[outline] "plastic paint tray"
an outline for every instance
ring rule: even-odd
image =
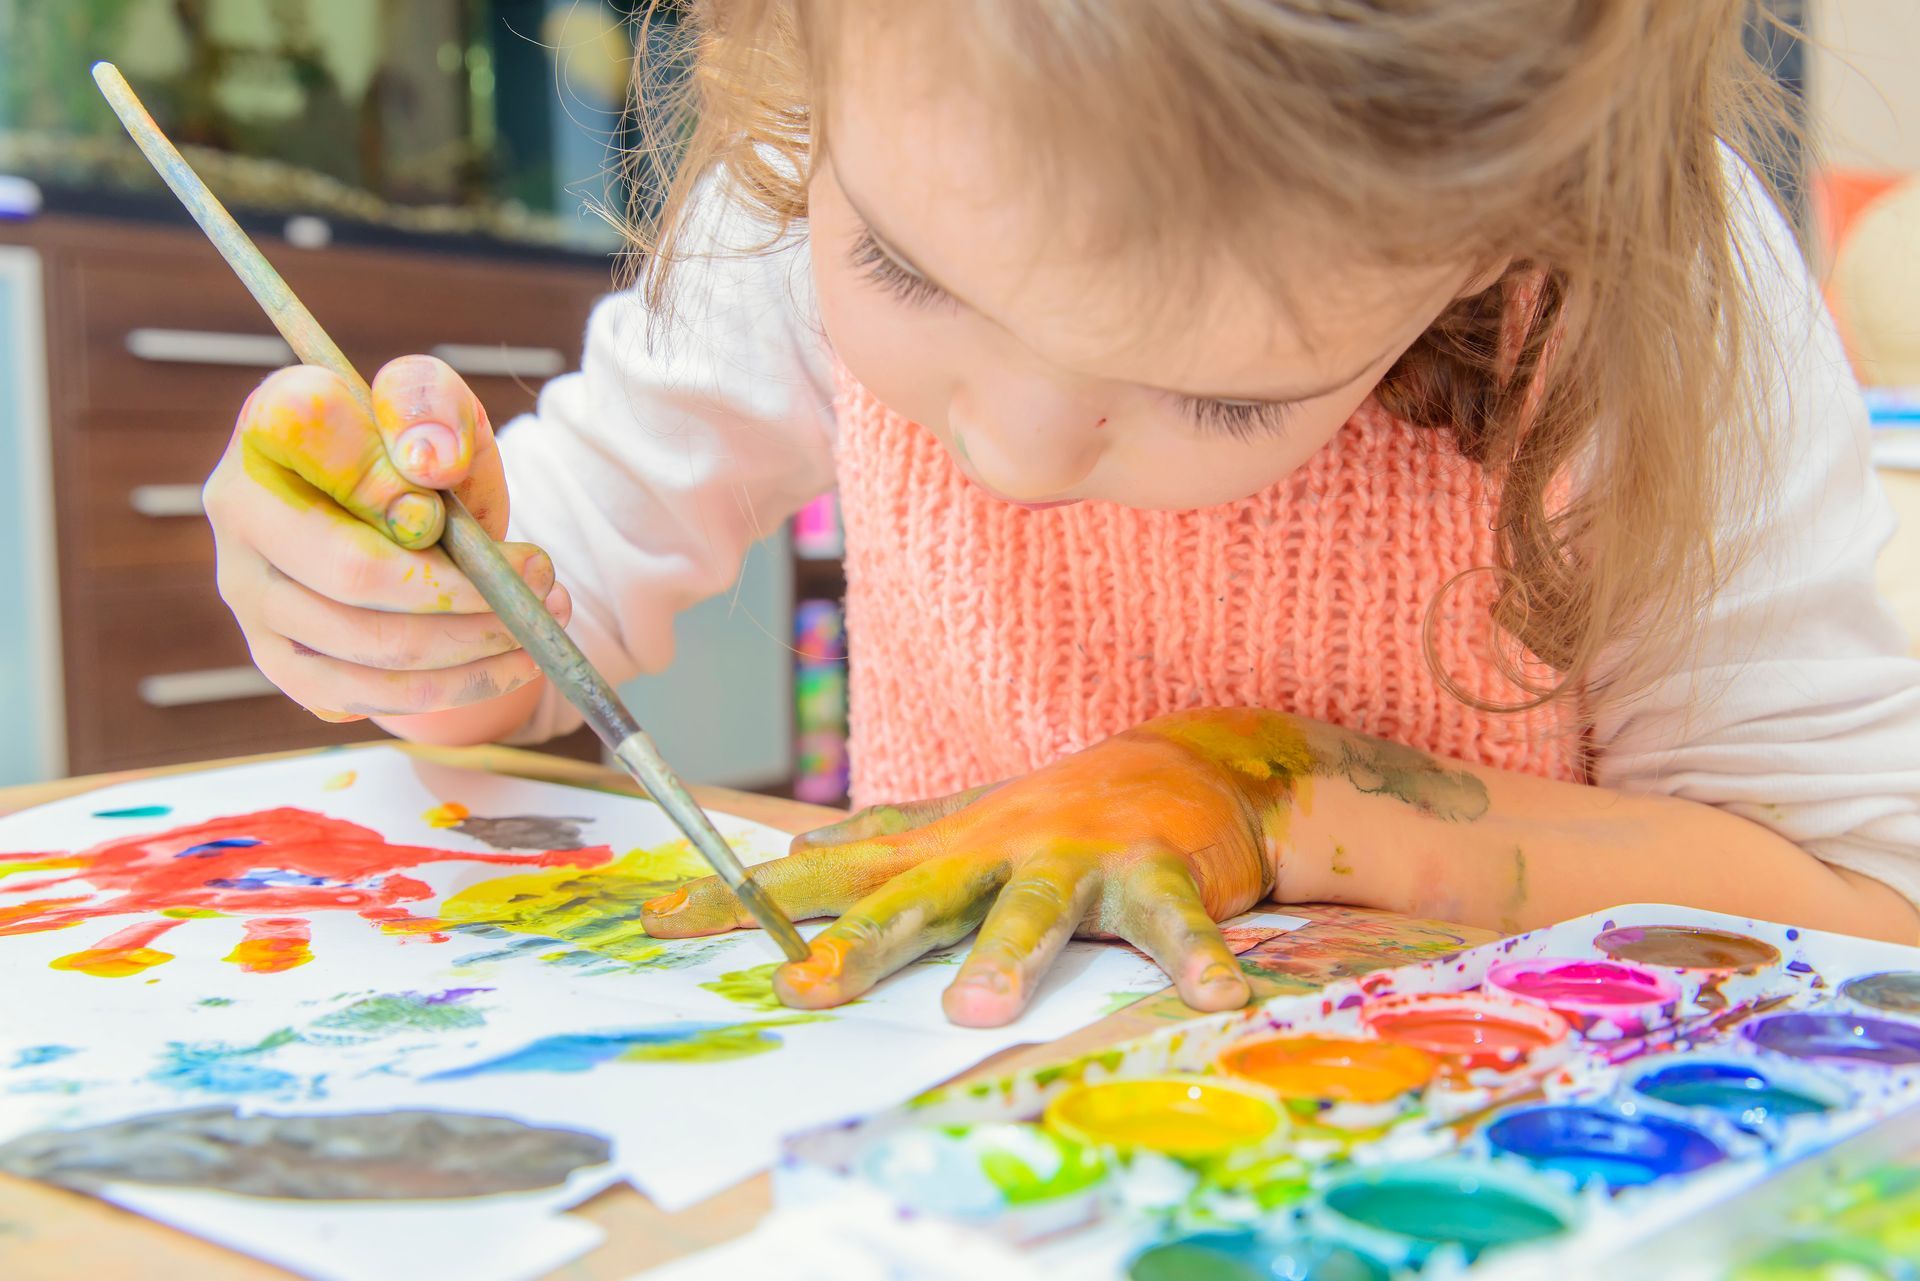
[[[1599,958],[1592,940],[1606,929],[1668,925],[1721,930],[1777,947],[1781,961],[1758,972],[1666,969],[1682,988],[1673,1023],[1633,1036],[1588,1039],[1576,1031],[1568,1053],[1512,1071],[1480,1070],[1440,1079],[1403,1121],[1335,1143],[1297,1131],[1247,1159],[1250,1168],[1287,1170],[1287,1194],[1264,1203],[1231,1190],[1232,1181],[1157,1157],[1121,1159],[1096,1210],[1038,1240],[1022,1234],[1019,1214],[973,1221],[966,1231],[999,1253],[996,1281],[1105,1281],[1126,1276],[1130,1259],[1147,1246],[1184,1234],[1254,1230],[1278,1241],[1327,1241],[1368,1251],[1404,1276],[1495,1278],[1669,1277],[1715,1281],[1738,1259],[1745,1236],[1815,1190],[1920,1146],[1920,1061],[1904,1062],[1910,1034],[1920,1040],[1920,1015],[1871,1008],[1839,994],[1845,980],[1881,971],[1920,971],[1920,950],[1672,906],[1642,904],[1616,908],[1414,966],[1383,970],[1231,1013],[1195,1019],[1086,1057],[935,1090],[896,1109],[793,1137],[775,1171],[775,1195],[781,1206],[875,1198],[909,1224],[926,1216],[859,1178],[862,1155],[910,1130],[1036,1119],[1061,1094],[1085,1083],[1211,1071],[1217,1055],[1243,1038],[1283,1033],[1365,1036],[1358,1010],[1384,997],[1473,991],[1497,962],[1540,957]],[[1400,1240],[1330,1213],[1326,1191],[1364,1179],[1468,1167],[1495,1184],[1534,1188],[1580,1221],[1559,1236],[1481,1253]],[[1780,1086],[1832,1102],[1825,1113],[1769,1116],[1764,1108],[1680,1106],[1636,1095],[1632,1084],[1658,1064],[1722,1065],[1727,1080],[1749,1067]],[[1781,1027],[1819,1026],[1824,1034],[1797,1058],[1767,1047],[1781,1038],[1750,1035],[1768,1017],[1843,1014],[1863,1035],[1835,1040],[1831,1019],[1798,1019]],[[1622,1129],[1646,1135],[1645,1152],[1623,1144],[1621,1160],[1565,1161],[1563,1146]],[[1632,1161],[1666,1161],[1663,1143],[1685,1170],[1638,1184]],[[1497,1137],[1531,1148],[1525,1157],[1494,1144],[1488,1132],[1505,1117]],[[1713,1148],[1725,1158],[1698,1163]]]

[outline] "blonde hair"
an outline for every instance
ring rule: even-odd
[[[1593,700],[1665,669],[1744,550],[1721,533],[1726,512],[1752,512],[1764,493],[1769,432],[1755,378],[1759,326],[1735,225],[1741,181],[1722,144],[1759,173],[1784,135],[1777,90],[1741,44],[1750,0],[888,0],[695,0],[671,56],[692,59],[678,103],[646,102],[655,131],[636,161],[670,177],[657,220],[636,232],[637,268],[655,308],[666,308],[674,263],[708,247],[689,243],[687,213],[695,185],[712,178],[764,218],[769,245],[806,217],[809,159],[828,137],[823,95],[845,25],[938,16],[938,74],[989,96],[1040,178],[1099,192],[1114,233],[1228,252],[1285,291],[1284,265],[1272,263],[1276,218],[1302,213],[1387,261],[1512,259],[1496,285],[1449,307],[1393,368],[1375,394],[1407,422],[1450,434],[1461,452],[1501,476],[1494,620],[1513,641],[1503,659],[1527,706],[1575,693]],[[1605,649],[1612,680],[1601,689],[1593,667]]]

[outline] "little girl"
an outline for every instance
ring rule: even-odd
[[[1150,952],[1197,1009],[1236,1007],[1249,991],[1214,922],[1266,899],[1349,903],[1515,931],[1627,901],[1665,901],[1911,942],[1920,934],[1920,669],[1870,584],[1891,517],[1871,477],[1861,401],[1790,233],[1744,157],[1771,135],[1737,0],[1118,0],[706,1],[693,14],[692,122],[664,131],[683,150],[639,289],[604,300],[591,320],[583,372],[557,380],[497,444],[481,405],[443,364],[416,355],[381,370],[370,422],[323,370],[281,370],[254,392],[207,490],[223,590],[264,673],[321,717],[367,716],[416,741],[539,740],[576,722],[433,542],[443,518],[433,487],[456,487],[595,661],[617,680],[667,663],[674,612],[729,585],[748,544],[836,483],[846,517],[856,814],[758,873],[795,917],[839,916],[776,981],[782,1000],[807,1007],[847,1002],[914,956],[980,932],[944,999],[954,1021],[985,1026],[1015,1018],[1070,935],[1121,936]],[[749,923],[711,879],[645,905],[650,932],[684,937]]]

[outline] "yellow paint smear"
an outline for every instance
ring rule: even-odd
[[[638,849],[598,868],[563,866],[489,879],[446,898],[436,914],[445,925],[488,925],[514,932],[557,939],[581,949],[629,961],[645,961],[663,952],[663,945],[649,937],[640,921],[640,905],[710,872],[704,861],[686,840],[677,840],[652,849]]]
[[[455,827],[470,816],[469,808],[456,802],[445,802],[424,812],[422,816],[423,820],[431,826],[438,829],[447,829]]]
[[[174,960],[174,954],[150,947],[88,949],[59,957],[49,963],[49,968],[84,973],[95,977],[118,978],[135,976],[153,967]]]

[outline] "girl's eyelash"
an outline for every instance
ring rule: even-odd
[[[871,232],[863,231],[855,242],[850,256],[852,265],[868,279],[908,305],[925,306],[952,300],[938,285],[904,268],[883,250]]]
[[[1219,431],[1240,440],[1248,440],[1261,435],[1283,433],[1293,407],[1290,402],[1257,402],[1181,397],[1181,404],[1184,412],[1195,425],[1210,431]]]

